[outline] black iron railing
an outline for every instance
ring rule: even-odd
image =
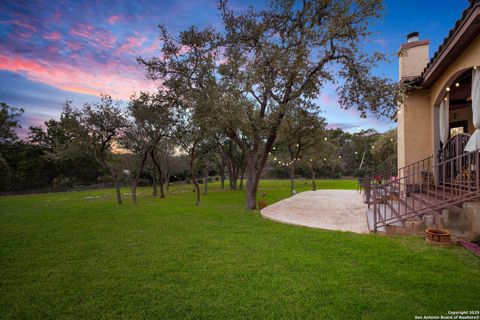
[[[421,216],[425,214],[435,212],[451,205],[455,205],[471,199],[480,197],[479,175],[480,171],[480,154],[478,150],[472,152],[461,154],[448,160],[431,165],[431,157],[420,161],[399,170],[396,177],[388,180],[372,184],[370,189],[369,204],[373,204],[373,222],[375,231],[382,226],[397,223],[403,223],[408,219]]]

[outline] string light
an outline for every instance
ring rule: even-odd
[[[322,159],[325,161],[326,161],[326,158]]]
[[[477,69],[477,66],[474,66],[473,69]]]
[[[357,153],[359,152],[355,151],[355,155],[359,154]]]
[[[374,146],[370,147],[373,149],[376,147]]]
[[[296,147],[299,147],[299,144],[297,142]]]
[[[343,156],[339,155],[339,159],[343,158],[341,157]]]
[[[274,160],[275,161],[278,159],[275,157]]]
[[[329,139],[327,138],[326,136],[324,139],[325,141]]]
[[[457,87],[461,86],[460,85],[458,82],[454,85]]]
[[[390,141],[393,142],[394,140],[395,139],[391,138]]]
[[[449,86],[448,88],[447,86],[446,91],[449,92],[450,90]]]
[[[445,97],[444,100],[447,101],[447,97]]]

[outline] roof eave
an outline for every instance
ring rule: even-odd
[[[427,88],[431,86],[443,73],[448,67],[464,50],[480,33],[480,3],[476,2],[473,6],[467,9],[460,20],[456,24],[437,51],[432,59],[424,70],[421,75],[422,80],[422,87]]]

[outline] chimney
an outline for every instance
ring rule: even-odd
[[[419,77],[426,66],[429,60],[428,54],[429,44],[429,40],[419,40],[419,32],[412,32],[407,35],[407,42],[401,45],[400,51],[398,55],[399,57],[399,79],[402,80],[408,78],[412,78]]]
[[[407,41],[408,43],[416,41],[420,40],[419,39],[419,32],[413,32],[407,35]]]

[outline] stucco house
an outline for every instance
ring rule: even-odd
[[[477,206],[480,215],[480,203],[475,203],[480,197],[479,183],[480,163],[479,157],[480,139],[480,0],[471,0],[459,19],[430,59],[429,54],[429,41],[421,39],[418,32],[410,33],[407,37],[407,42],[401,45],[399,53],[399,80],[412,86],[403,102],[399,107],[396,115],[398,135],[398,168],[393,172],[380,173],[383,179],[383,183],[376,183],[372,179],[373,186],[370,202],[374,207],[374,229],[396,224],[408,224],[412,221],[422,221],[428,225],[436,216],[428,217],[432,212],[444,217],[444,224],[451,223],[453,212],[470,214],[467,207]],[[477,223],[469,219],[470,226],[463,226],[480,232],[480,226],[470,224]]]

